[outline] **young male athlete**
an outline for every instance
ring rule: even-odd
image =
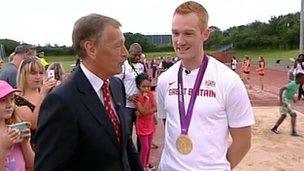
[[[181,60],[160,75],[158,82],[157,89],[158,106],[157,111],[159,117],[165,120],[165,142],[159,166],[159,170],[163,171],[198,170],[217,170],[226,171],[235,167],[242,159],[249,150],[251,142],[251,127],[254,123],[253,111],[244,85],[238,75],[229,68],[212,57],[206,55],[203,49],[203,44],[208,38],[210,32],[208,26],[208,14],[204,7],[198,3],[192,1],[188,1],[180,5],[174,12],[172,23],[172,38],[174,49]],[[232,142],[229,148],[227,143],[229,133],[231,134]]]

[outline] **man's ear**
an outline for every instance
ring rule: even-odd
[[[209,28],[207,28],[201,33],[203,37],[203,40],[204,42],[207,41],[210,35],[211,31]]]
[[[93,59],[97,58],[96,57],[96,47],[94,42],[90,41],[85,41],[83,45],[86,52],[87,56]]]

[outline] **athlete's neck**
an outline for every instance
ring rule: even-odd
[[[199,68],[201,64],[204,57],[204,53],[203,53],[199,55],[198,55],[195,57],[187,59],[183,59],[181,60],[183,67],[187,70],[193,70]]]

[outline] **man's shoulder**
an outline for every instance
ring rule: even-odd
[[[2,68],[1,72],[8,72],[17,71],[17,67],[12,63],[6,63],[8,64],[4,65],[3,70]]]
[[[12,75],[13,75],[15,76],[17,72],[17,68],[13,65],[15,64],[11,64],[9,63],[7,64],[6,64],[0,72],[0,75],[1,79],[3,77],[8,77]]]

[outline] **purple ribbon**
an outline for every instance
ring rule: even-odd
[[[198,95],[199,89],[200,86],[206,70],[209,58],[204,53],[204,57],[199,69],[192,92],[188,106],[187,113],[187,115],[185,115],[184,98],[183,86],[182,71],[182,63],[180,66],[178,73],[178,104],[180,117],[181,129],[181,133],[185,135],[187,135],[191,119],[193,113],[193,109],[197,95]]]

